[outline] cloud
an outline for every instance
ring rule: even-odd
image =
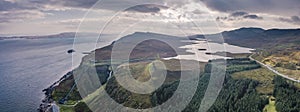
[[[19,21],[23,21],[28,19],[31,20],[36,19],[40,19],[45,17],[45,13],[39,12],[40,11],[28,10],[18,10],[14,11],[1,11],[0,14],[0,23],[14,22]]]
[[[99,1],[99,4],[94,7],[94,8],[98,9],[102,9],[118,11],[125,8],[125,9],[128,8],[132,7],[139,8],[134,6],[138,6],[137,5],[141,6],[144,4],[149,4],[166,5],[172,7],[179,7],[188,3],[188,2],[197,1],[195,0],[186,0],[188,1],[182,0],[150,0],[152,1],[146,0],[99,0],[101,1],[97,0],[30,0],[30,2],[35,4],[50,5],[60,7],[82,8],[87,9],[91,8],[93,6]]]
[[[0,1],[1,6],[0,7],[0,11],[5,11],[10,10],[14,8],[15,8],[16,5],[14,3],[7,1]]]
[[[4,11],[19,10],[25,10],[36,9],[36,5],[30,4],[26,4],[24,1],[20,2],[8,0],[1,0],[0,3],[0,11]]]
[[[263,19],[263,17],[261,17],[255,14],[249,14],[248,12],[240,11],[236,11],[238,12],[234,12],[225,17],[217,17],[216,20],[219,21],[234,21],[246,19],[259,20]]]
[[[233,17],[238,17],[248,15],[248,13],[247,12],[237,11],[239,12],[235,12],[231,14],[229,15]]]
[[[94,9],[106,10],[115,11],[121,11],[125,10],[129,12],[150,13],[156,13],[164,9],[168,9],[165,6],[176,8],[184,6],[184,5],[195,1],[196,0],[189,0],[185,1],[179,0],[151,0],[153,1],[145,0],[137,0],[139,1],[133,0],[102,0],[98,3],[100,4],[94,5],[100,0],[0,0],[0,12],[11,13],[11,14],[6,16],[13,16],[11,17],[7,17],[1,16],[0,19],[3,22],[8,22],[13,21],[17,19],[20,20],[22,16],[26,15],[27,14],[22,14],[26,11],[36,12],[41,13],[45,13],[44,15],[50,11],[56,11],[75,10],[73,9],[80,10],[86,10],[90,8],[95,5]],[[23,13],[15,13],[22,11],[23,11]],[[31,19],[27,17],[23,19],[27,19]],[[158,4],[156,5],[149,5],[151,4]]]
[[[225,0],[201,0],[205,5],[203,8],[202,4],[195,0],[116,0],[101,0],[97,6],[93,10],[91,15],[93,15],[87,19],[96,18],[95,20],[90,20],[89,27],[95,25],[95,23],[105,22],[110,18],[110,14],[113,14],[118,11],[127,11],[123,12],[129,16],[136,14],[139,17],[146,17],[142,20],[156,24],[160,22],[176,22],[188,23],[190,19],[201,22],[206,23],[211,20],[211,16],[216,17],[217,20],[223,22],[228,25],[228,28],[235,28],[245,26],[251,26],[260,24],[264,27],[289,27],[292,25],[284,23],[285,22],[295,24],[299,24],[300,8],[300,0]],[[61,29],[57,30],[55,27],[74,29],[78,24],[80,19],[88,9],[92,7],[99,0],[0,0],[0,24],[6,24],[7,26],[22,27],[27,30],[31,30],[35,33],[34,28],[27,28],[28,26],[33,27],[37,27],[40,25],[49,26],[53,26],[53,30],[58,31],[62,31]],[[157,18],[161,18],[159,22],[153,20],[156,19],[148,19],[148,17],[143,15],[157,15]],[[36,24],[36,26],[31,26],[32,22]],[[12,28],[11,27],[11,32],[17,31]],[[210,10],[204,10],[207,6]],[[138,18],[128,18],[129,19],[133,20]],[[39,24],[44,22],[50,24]],[[25,23],[26,26],[20,26]],[[278,22],[278,19],[283,22]],[[156,5],[149,5],[151,4],[158,4]],[[169,8],[163,6],[165,6],[171,7]],[[211,26],[207,25],[205,26],[209,27]],[[48,29],[47,27],[42,27]],[[286,25],[288,26],[281,26]]]
[[[98,0],[26,0],[29,2],[27,3],[35,4],[46,5],[61,7],[66,7],[81,8],[89,8],[93,6]]]
[[[243,18],[250,19],[263,19],[263,17],[260,17],[256,15],[252,14],[253,15],[247,15],[243,16]]]
[[[195,14],[202,14],[207,13],[198,9],[195,10],[191,12]]]
[[[289,23],[293,24],[297,24],[300,25],[300,17],[298,16],[292,16],[289,18],[281,18],[283,17],[279,18],[280,21]]]
[[[146,4],[144,5],[140,5],[134,6],[125,10],[125,11],[132,12],[149,13],[157,13],[164,9],[168,9],[168,7],[164,6],[150,4]]]
[[[1,0],[0,3],[0,23],[13,22],[20,21],[24,21],[28,19],[30,20],[35,19],[37,19],[45,17],[46,13],[45,13],[40,10],[38,10],[42,8],[42,5],[38,4],[30,3],[29,1],[25,0],[22,1],[18,0]]]
[[[247,12],[256,13],[265,13],[275,15],[286,16],[299,15],[300,13],[300,0],[201,0],[207,7],[213,10],[219,11],[220,12],[224,12],[228,13],[242,10]]]
[[[0,0],[0,12],[3,11],[7,11],[28,10],[33,10],[43,12],[51,10],[61,10],[84,9],[82,10],[88,9],[95,5],[99,0]],[[137,0],[139,1],[133,0],[102,0],[93,8],[97,9],[101,9],[117,11],[124,10],[128,8],[130,8],[126,11],[144,12],[142,13],[151,12],[157,12],[162,9],[167,8],[159,5],[165,5],[173,7],[179,7],[191,1],[171,0],[151,0],[153,1],[145,0]],[[157,5],[150,5],[151,4],[159,4]]]

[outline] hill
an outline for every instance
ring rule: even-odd
[[[238,29],[229,31],[225,31],[217,34],[199,35],[195,35],[190,37],[203,38],[205,38],[210,40],[211,41],[216,41],[216,38],[220,35],[224,36],[224,41],[227,43],[234,45],[252,48],[271,48],[278,45],[283,44],[290,44],[294,43],[295,44],[300,43],[300,29],[272,29],[266,30],[259,28],[242,28]]]
[[[62,103],[60,106],[62,111],[81,112],[83,111],[88,112],[90,108],[99,111],[105,111],[109,108],[100,108],[97,102],[102,101],[102,106],[111,106],[109,101],[107,103],[103,96],[107,94],[115,101],[127,107],[138,109],[145,109],[157,106],[165,102],[173,95],[177,88],[181,77],[187,75],[196,70],[200,70],[200,77],[198,86],[196,93],[189,104],[183,111],[189,112],[198,110],[205,91],[211,76],[211,62],[203,63],[195,61],[186,61],[186,66],[181,69],[179,60],[164,60],[163,58],[177,55],[175,51],[185,54],[185,49],[176,49],[163,41],[164,40],[169,42],[176,47],[191,43],[182,43],[182,38],[178,37],[159,34],[138,32],[131,35],[126,36],[114,42],[110,45],[96,50],[91,54],[84,57],[80,66],[72,72],[73,74],[60,83],[57,87],[54,87],[52,92],[53,100]],[[221,111],[245,111],[243,112],[276,110],[281,111],[299,111],[299,100],[290,100],[289,96],[295,98],[299,96],[299,85],[277,76],[266,68],[262,67],[257,63],[247,58],[248,55],[243,55],[235,56],[235,54],[229,54],[236,58],[227,60],[227,67],[225,80],[221,91],[216,101],[209,110],[210,112]],[[242,28],[237,30],[221,32],[227,43],[242,46],[249,47],[257,49],[256,58],[264,59],[271,56],[276,56],[291,57],[276,60],[279,63],[283,63],[283,59],[297,62],[298,58],[297,48],[300,46],[297,43],[299,39],[299,30],[280,30],[276,29],[270,30],[265,30],[258,28]],[[114,75],[124,75],[127,67],[137,81],[147,81],[152,73],[162,73],[160,69],[155,69],[155,60],[164,63],[166,67],[166,80],[160,88],[149,94],[138,94],[127,90],[120,85]],[[82,82],[92,86],[84,88],[77,87],[74,80],[75,75],[82,75]],[[205,36],[208,41],[216,41],[215,38],[217,34],[212,35],[197,35],[189,37],[192,40],[203,39]],[[136,46],[134,46],[131,53],[127,54],[124,50],[131,49],[133,44],[138,41],[142,42]],[[113,51],[116,53],[115,61],[110,61]],[[187,77],[184,81],[191,81],[194,77]],[[129,60],[123,59],[123,55],[128,55]],[[71,90],[69,97],[64,96]],[[123,49],[113,49],[117,46]],[[153,39],[142,41],[150,37]],[[73,84],[76,89],[71,89]],[[148,85],[150,89],[153,85]],[[80,96],[78,89],[81,90]],[[96,79],[100,79],[98,83]],[[85,104],[88,103],[89,107]],[[128,64],[122,64],[128,62]]]
[[[87,33],[83,32],[79,33],[73,32],[65,32],[63,33],[56,34],[46,35],[42,35],[26,36],[3,36],[1,37],[0,35],[0,40],[9,39],[36,39],[51,38],[75,38],[75,36],[80,37],[96,36],[99,34],[93,33]]]
[[[225,42],[234,45],[252,48],[256,48],[256,52],[253,57],[257,60],[273,67],[278,71],[291,77],[296,79],[300,79],[300,62],[299,56],[300,50],[300,29],[272,29],[266,30],[259,28],[242,28],[230,31],[225,31],[219,34],[204,35],[200,35],[192,36],[193,37],[201,38],[201,39],[205,38],[211,41],[218,41],[217,36],[223,35]]]

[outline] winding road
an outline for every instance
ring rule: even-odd
[[[283,74],[282,74],[275,70],[270,66],[263,63],[259,61],[254,59],[253,57],[252,59],[252,55],[255,55],[253,54],[249,56],[250,59],[254,61],[255,61],[261,65],[265,67],[274,73],[282,77],[295,82],[300,83],[300,80],[295,79]]]

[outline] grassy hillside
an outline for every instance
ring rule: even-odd
[[[275,49],[262,50],[258,52],[254,55],[254,58],[266,64],[271,66],[277,70],[277,71],[290,77],[296,79],[300,79],[300,58],[300,50],[291,49],[287,48],[279,48],[282,49],[286,50],[284,51],[280,51],[279,53],[277,48],[273,48]],[[300,48],[300,45],[299,46]]]
[[[222,32],[222,34],[226,42],[230,44],[247,47],[257,49],[256,53],[253,57],[257,60],[264,63],[274,67],[279,72],[295,79],[300,79],[300,75],[299,77],[300,71],[300,29],[274,29],[266,30],[258,28],[242,28],[237,30]]]
[[[225,110],[229,109],[237,111],[240,109],[245,109],[249,108],[253,109],[262,110],[267,103],[267,98],[263,95],[268,94],[272,94],[267,92],[261,92],[257,89],[260,87],[263,87],[263,85],[267,85],[271,82],[264,82],[264,78],[260,79],[252,78],[253,77],[259,77],[260,73],[264,72],[258,72],[253,76],[241,75],[239,76],[240,73],[247,72],[264,71],[265,69],[259,67],[256,63],[251,61],[248,59],[237,59],[233,60],[228,60],[228,72],[224,86],[216,102],[210,111]],[[123,88],[118,84],[114,78],[113,78],[103,86],[95,92],[90,95],[83,100],[89,102],[97,101],[102,99],[101,94],[105,94],[105,90],[116,101],[126,106],[134,108],[148,108],[164,102],[169,98],[176,89],[178,84],[177,80],[181,75],[173,71],[167,74],[171,77],[167,77],[167,82],[159,89],[153,93],[147,95],[135,94],[130,92]],[[197,92],[194,97],[194,99],[184,111],[197,110],[202,98],[206,87],[210,76],[209,72],[205,72],[204,72],[201,77]],[[142,73],[143,73],[149,69],[149,63],[134,63],[129,65],[131,69],[142,69]],[[142,80],[149,75],[143,74],[138,75],[133,72],[135,78]],[[235,107],[234,105],[236,105],[244,102],[252,105],[247,105]],[[78,106],[85,107],[81,105],[83,104],[78,105],[78,104],[72,108],[74,110],[78,109]],[[270,73],[270,76],[266,75],[266,77],[271,77],[274,75]],[[209,70],[209,67],[205,67],[206,71]],[[225,99],[231,98],[233,99],[229,101]],[[65,86],[66,88],[70,88],[70,86]],[[72,81],[72,78],[68,79]],[[64,82],[70,82],[69,80]],[[239,89],[241,91],[235,91]],[[69,100],[75,100],[70,98]],[[60,84],[63,85],[68,85],[66,84]],[[257,65],[257,67],[253,66]],[[178,74],[178,76],[175,75]]]
[[[223,89],[221,91],[220,95],[210,111],[240,111],[244,110],[255,111],[259,111],[268,110],[268,112],[272,112],[271,110],[283,108],[279,106],[285,101],[279,100],[285,97],[289,97],[285,95],[298,95],[300,94],[293,90],[298,90],[293,83],[284,83],[285,86],[291,84],[289,88],[280,88],[282,84],[286,79],[280,79],[284,81],[278,84],[274,81],[275,75],[271,72],[264,68],[259,67],[254,67],[256,63],[251,61],[248,59],[234,59],[232,60],[228,60],[227,74]],[[176,89],[178,85],[177,81],[180,76],[179,74],[178,77],[174,77],[169,77],[168,82],[163,85],[160,89],[151,94],[146,95],[134,94],[121,87],[113,78],[108,82],[94,92],[82,101],[91,102],[99,100],[101,101],[103,94],[108,93],[116,101],[126,106],[134,108],[148,108],[164,102],[169,98]],[[210,76],[209,72],[203,72],[199,82],[198,89],[192,101],[184,111],[194,111],[198,109],[206,87]],[[83,103],[79,103],[73,106],[61,105],[62,109],[73,110],[78,112],[81,110],[88,110],[87,106]],[[142,73],[149,68],[150,63],[143,63],[134,63],[128,66],[132,69],[143,69]],[[71,88],[70,83],[73,79],[71,78],[61,84],[67,90]],[[137,74],[134,75],[137,79],[144,80],[148,73],[139,75]],[[268,99],[274,95],[275,101]],[[293,91],[297,93],[289,93],[283,91]],[[70,97],[69,100],[76,101],[76,99]],[[54,93],[56,97],[59,97],[59,94]],[[171,73],[171,76],[177,73]]]

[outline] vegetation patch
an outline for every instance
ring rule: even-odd
[[[291,83],[290,83],[285,79],[281,77],[277,76],[274,80],[275,85],[274,96],[276,97],[276,101],[275,106],[276,104],[276,110],[280,112],[299,112],[300,110],[300,92],[298,88],[293,85],[295,84]]]
[[[260,69],[256,69],[247,71],[237,72],[232,74],[232,77],[235,79],[250,79],[255,80],[259,82],[259,84],[256,88],[256,90],[260,93],[270,95],[272,95],[274,88],[273,79],[275,76],[276,75],[272,72],[264,68],[258,68]]]
[[[298,111],[300,101],[294,99],[300,98],[299,91],[300,84],[283,79],[275,75],[275,74],[268,70],[259,66],[256,62],[246,58],[241,58],[239,59],[233,59],[227,60],[227,73],[223,87],[216,101],[209,110],[209,112],[220,111],[243,111],[247,110],[251,111],[256,111],[275,112],[276,110],[281,111]],[[65,105],[59,105],[62,111],[71,112],[90,112],[89,108],[82,101],[92,104],[97,104],[96,102],[103,100],[103,96],[106,92],[116,101],[125,106],[135,108],[147,108],[162,104],[170,98],[177,89],[179,83],[180,73],[173,71],[168,71],[169,79],[167,78],[168,83],[164,83],[159,89],[152,93],[144,95],[132,93],[121,87],[116,81],[114,77],[113,77],[100,88],[82,100],[77,90],[72,91]],[[189,104],[183,111],[189,112],[198,110],[204,95],[210,76],[210,62],[204,66],[206,72],[202,72],[196,93],[192,100]],[[146,80],[149,75],[149,69],[153,68],[153,64],[146,62],[141,62],[128,65],[133,73],[135,78],[139,80]],[[58,101],[65,96],[74,83],[72,76],[59,85],[55,90],[53,94],[55,100]],[[177,63],[177,61],[172,62],[170,61],[163,61],[170,64]],[[107,69],[110,67],[101,67],[97,70]],[[169,67],[173,67],[175,71],[177,67],[165,64]],[[274,97],[266,97],[274,95],[276,99],[272,100],[270,99]],[[91,105],[92,107],[96,107],[98,105]],[[103,72],[99,72],[100,75]],[[137,74],[142,73],[144,74]]]

